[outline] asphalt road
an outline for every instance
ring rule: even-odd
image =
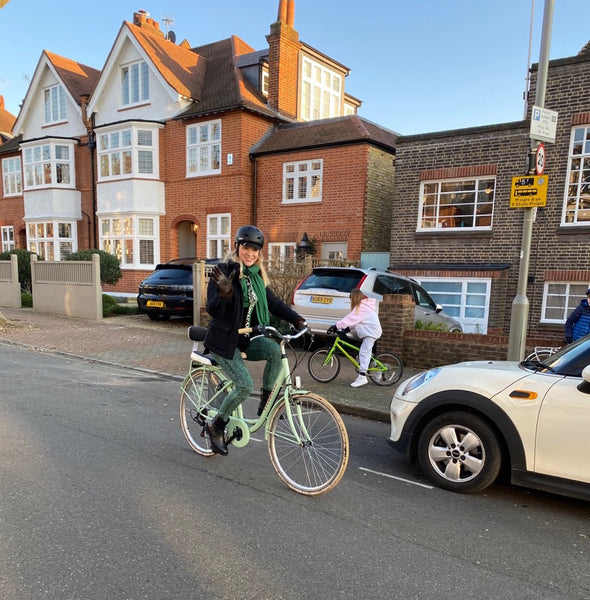
[[[430,487],[418,469],[393,454],[386,441],[388,424],[345,416],[351,442],[351,458],[346,475],[334,491],[316,498],[303,497],[287,489],[273,471],[265,445],[259,440],[242,449],[231,448],[229,457],[203,458],[193,453],[184,442],[178,423],[178,381],[0,344],[0,596],[1,600],[166,599],[374,599],[392,598],[430,600],[511,598],[521,600],[586,600],[590,595],[590,508],[588,503],[497,484],[481,495],[461,496]]]

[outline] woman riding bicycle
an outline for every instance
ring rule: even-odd
[[[262,249],[264,245],[263,232],[251,225],[240,227],[235,236],[235,247],[233,252],[213,270],[208,284],[206,308],[212,319],[204,343],[226,375],[234,381],[234,388],[225,398],[214,420],[207,423],[212,449],[223,456],[228,454],[224,431],[231,413],[250,396],[254,386],[253,379],[245,365],[242,356],[243,351],[247,360],[256,361],[267,360],[264,370],[258,415],[262,413],[276,379],[281,369],[281,355],[279,345],[272,340],[261,335],[240,335],[237,329],[270,325],[270,314],[293,324],[298,331],[306,326],[305,320],[274,294],[268,286],[269,280],[263,265]]]

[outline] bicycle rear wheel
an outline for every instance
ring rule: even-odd
[[[290,408],[293,419],[293,429],[289,424],[286,405],[284,399],[279,402],[268,425],[268,444],[271,461],[279,477],[291,489],[304,495],[312,496],[327,492],[335,487],[342,477],[347,467],[349,454],[349,443],[346,428],[339,414],[327,400],[314,394],[308,393],[290,397]]]
[[[385,386],[390,385],[396,382],[401,378],[403,371],[403,365],[401,360],[397,355],[390,353],[383,353],[376,356],[377,360],[387,369],[385,371],[379,370],[371,370],[379,368],[378,367],[373,358],[367,373],[372,382],[378,385]]]
[[[310,355],[308,362],[308,370],[313,379],[322,383],[326,383],[334,380],[339,374],[341,366],[339,357],[334,353],[328,360],[329,349],[324,348],[316,351]]]
[[[225,389],[229,382],[221,378],[218,373],[205,366],[191,370],[181,385],[180,406],[180,423],[183,434],[190,447],[196,452],[204,456],[210,456],[214,454],[210,442],[209,436],[206,431],[206,421],[213,409],[214,415],[225,395]]]

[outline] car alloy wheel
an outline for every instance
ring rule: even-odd
[[[451,491],[465,493],[480,491],[489,486],[496,478],[500,470],[501,462],[501,453],[498,440],[491,427],[480,417],[467,413],[458,411],[440,414],[425,425],[420,435],[417,448],[418,460],[427,477],[437,486]]]

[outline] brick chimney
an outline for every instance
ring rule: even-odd
[[[294,27],[295,0],[279,0],[277,21],[270,26],[270,33],[266,38],[269,45],[269,67],[268,100],[269,107],[275,110],[281,115],[295,120],[297,116],[298,84],[298,65],[299,53],[302,45],[299,41],[299,35]]]
[[[144,10],[140,10],[134,13],[133,24],[141,28],[164,37],[164,32],[161,31],[159,23],[149,16],[149,14]]]
[[[0,110],[3,110],[5,107],[5,103],[4,98],[1,94],[0,97]]]

